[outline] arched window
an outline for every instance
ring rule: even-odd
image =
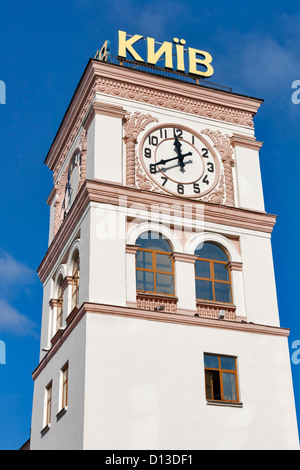
[[[196,298],[200,300],[209,300],[219,302],[232,303],[232,298],[231,279],[230,272],[228,268],[229,259],[224,250],[214,243],[206,242],[199,245],[195,251],[195,253],[198,257],[195,264],[196,292]]]
[[[79,265],[80,261],[79,254],[78,250],[76,250],[73,256],[72,261],[72,293],[71,310],[72,310],[76,307],[78,307],[79,299]]]
[[[172,257],[172,249],[170,244],[162,235],[155,233],[148,232],[143,234],[136,240],[136,244],[141,246],[140,247],[136,255],[136,281],[137,291],[141,292],[158,293],[162,293],[171,295],[175,295],[174,288],[174,265]]]
[[[57,298],[57,305],[56,324],[56,331],[58,331],[58,329],[62,327],[63,315],[63,288],[62,290],[63,277],[61,274],[58,279]]]

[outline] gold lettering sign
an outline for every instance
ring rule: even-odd
[[[136,34],[127,39],[127,33],[123,31],[119,31],[119,40],[118,57],[126,59],[128,51],[132,59],[138,62],[147,63],[153,65],[157,65],[158,61],[164,60],[164,67],[170,69],[174,70],[173,57],[173,48],[175,44],[176,56],[176,71],[187,72],[185,67],[184,56],[186,40],[182,39],[174,38],[173,43],[165,41],[156,51],[155,38],[145,38],[141,35]],[[188,57],[189,63],[188,74],[206,77],[213,76],[214,70],[211,64],[212,60],[212,56],[208,52],[188,47]],[[142,39],[146,39],[147,47],[147,57],[146,62],[141,56],[133,47]]]

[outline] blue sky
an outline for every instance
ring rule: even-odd
[[[299,234],[300,106],[292,103],[292,82],[300,79],[300,7],[297,1],[258,1],[244,2],[216,0],[212,3],[190,0],[157,0],[144,2],[131,0],[103,2],[96,0],[70,0],[65,2],[54,0],[50,2],[12,0],[1,3],[0,56],[0,79],[6,83],[6,105],[0,105],[0,157],[1,169],[0,192],[1,215],[0,250],[0,340],[6,345],[6,364],[0,364],[0,449],[17,449],[29,438],[33,387],[31,375],[38,363],[39,339],[42,299],[42,286],[35,272],[47,249],[49,212],[46,200],[52,188],[52,175],[43,162],[89,58],[94,56],[106,39],[110,39],[113,52],[117,50],[117,30],[154,37],[159,42],[172,41],[173,37],[184,38],[188,46],[208,51],[212,54],[215,73],[211,80],[230,87],[236,92],[265,99],[255,119],[256,138],[265,142],[260,152],[266,211],[279,216],[272,238],[281,326],[291,329],[289,340],[297,411],[300,418],[300,366],[293,343],[300,339],[300,314],[297,299],[298,292],[300,259],[298,245]]]

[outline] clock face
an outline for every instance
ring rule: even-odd
[[[141,143],[140,150],[140,158],[144,168],[147,173],[154,181],[159,186],[167,192],[181,196],[190,198],[203,196],[212,190],[218,182],[220,170],[219,169],[219,161],[212,149],[199,134],[183,126],[164,125],[156,127],[146,134]]]

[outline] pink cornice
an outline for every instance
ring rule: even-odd
[[[64,330],[59,331],[54,340],[54,344],[48,353],[44,357],[32,374],[33,381],[36,379],[83,317],[89,313],[102,315],[106,315],[159,322],[176,324],[197,327],[216,328],[226,330],[237,331],[247,333],[269,335],[283,337],[289,337],[289,329],[279,327],[227,320],[223,320],[171,313],[166,313],[163,311],[156,311],[144,310],[136,308],[89,303],[84,303],[75,314],[72,320]]]
[[[228,263],[228,267],[230,271],[242,271],[243,269],[243,263],[241,262],[235,262],[231,261]]]
[[[257,141],[254,137],[237,134],[234,133],[230,139],[230,142],[233,148],[236,147],[244,147],[255,150],[259,150],[262,146],[264,142]]]
[[[87,130],[89,127],[91,122],[95,115],[103,115],[117,118],[122,119],[125,117],[125,112],[122,107],[110,104],[98,102],[99,101],[95,101],[92,105],[90,110],[88,114],[83,123],[84,128]]]
[[[64,291],[68,286],[73,284],[73,278],[70,276],[66,276],[63,281],[61,285],[62,290]]]
[[[90,202],[96,202],[118,206],[126,204],[128,208],[135,207],[137,203],[142,204],[149,213],[157,208],[159,212],[181,216],[188,213],[192,219],[198,217],[200,208],[205,221],[230,226],[269,233],[271,233],[276,222],[276,216],[263,212],[253,211],[210,203],[205,203],[200,201],[184,200],[179,197],[150,192],[115,184],[110,184],[100,181],[92,181],[86,180],[83,184],[66,218],[60,227],[48,249],[46,254],[38,269],[38,275],[43,283],[51,271],[52,267],[59,256],[62,248],[67,242],[84,211]]]
[[[190,263],[194,264],[195,263],[197,259],[197,255],[193,255],[191,254],[174,252],[173,254],[172,252],[172,256],[175,262],[183,262]]]
[[[85,70],[45,160],[45,164],[53,171],[58,163],[62,161],[71,145],[74,138],[85,118],[89,107],[97,92],[151,104],[162,107],[185,112],[200,116],[246,126],[253,127],[253,118],[261,104],[263,100],[211,89],[145,73],[102,62],[91,60]]]
[[[126,253],[130,254],[134,254],[134,256],[140,247],[139,245],[126,245]]]
[[[55,306],[56,308],[58,304],[58,300],[56,299],[50,299],[49,304],[49,305],[52,310]]]

